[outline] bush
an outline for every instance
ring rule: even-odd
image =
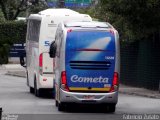
[[[9,50],[10,46],[14,43],[23,42],[25,42],[26,32],[27,28],[26,30],[27,26],[26,23],[23,21],[10,21],[6,22],[1,22],[0,25],[0,64],[3,64],[8,62],[8,58]]]

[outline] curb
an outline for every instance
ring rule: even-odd
[[[153,95],[149,94],[151,95],[147,94],[144,94],[136,92],[128,92],[119,90],[119,93],[127,95],[131,95],[144,97],[158,99],[160,99],[160,94],[156,96],[157,95],[151,94]]]
[[[6,69],[4,65],[0,65],[0,70],[5,70]]]
[[[9,76],[22,77],[22,78],[26,78],[26,75],[24,71],[16,71],[16,72],[11,72],[11,71],[8,71],[5,75],[9,75]],[[22,72],[23,72],[23,73]],[[21,74],[22,73],[22,74]]]

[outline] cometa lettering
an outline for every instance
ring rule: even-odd
[[[81,82],[86,83],[108,83],[109,78],[103,78],[102,76],[93,78],[91,77],[80,77],[77,75],[73,75],[72,77],[71,75],[71,80],[72,82],[76,82],[83,83]]]

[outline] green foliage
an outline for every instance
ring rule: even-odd
[[[4,45],[0,45],[0,64],[7,64],[8,62],[8,57],[10,45],[6,44],[2,44]]]
[[[25,11],[27,8],[26,4],[27,6],[27,1],[25,0],[0,0],[0,6],[6,20],[15,20],[17,16],[18,16],[20,12]]]
[[[31,1],[27,0],[0,0],[0,8],[3,13],[6,20],[15,20],[19,15],[20,17],[20,15],[24,17],[30,14],[29,12],[34,13],[36,13],[47,8],[47,6],[46,1],[44,1],[36,0],[35,2],[30,0]]]
[[[105,21],[105,17],[104,17],[106,13],[102,13],[101,15],[101,10],[100,12],[101,8],[100,4],[96,4],[98,5],[94,5],[86,8],[82,8],[76,9],[76,11],[83,14],[87,14],[91,16],[93,21]]]
[[[92,8],[82,8],[75,10],[78,12],[84,14],[89,14],[92,18],[96,18],[96,11],[94,7],[90,7]]]
[[[5,21],[4,15],[0,9],[0,23]]]
[[[12,44],[16,42],[24,41],[25,40],[26,28],[26,23],[25,23],[22,21],[10,21],[8,22],[0,23],[0,45],[2,44],[6,44],[6,43],[11,45]]]
[[[34,14],[39,12],[48,8],[47,4],[46,4],[43,2],[38,2],[38,3],[33,6],[34,5],[31,6],[29,10],[30,12],[30,14]]]
[[[21,21],[7,21],[9,22],[4,22],[0,23],[0,64],[5,63],[9,62],[8,61],[8,55],[10,46],[14,43],[19,42],[24,42],[25,40],[26,32],[26,28],[27,26],[25,22]]]
[[[100,0],[99,6],[100,4],[100,11],[101,19],[105,20],[106,15],[108,16],[110,21],[116,28],[120,30],[120,33],[122,33],[122,36],[127,39],[127,37],[130,39],[145,39],[150,37],[159,32],[160,28],[160,4],[160,0]]]

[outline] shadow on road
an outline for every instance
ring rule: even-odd
[[[88,104],[90,105],[86,104],[88,105],[83,104],[77,105],[76,103],[75,105],[71,105],[67,106],[66,107],[64,112],[75,113],[102,113],[113,114],[115,113],[111,113],[108,108],[108,106],[104,105]]]
[[[44,99],[54,99],[54,95],[53,91],[49,90],[45,90],[41,91],[41,93],[39,97],[39,98]],[[35,94],[33,93],[32,93],[33,95]]]

